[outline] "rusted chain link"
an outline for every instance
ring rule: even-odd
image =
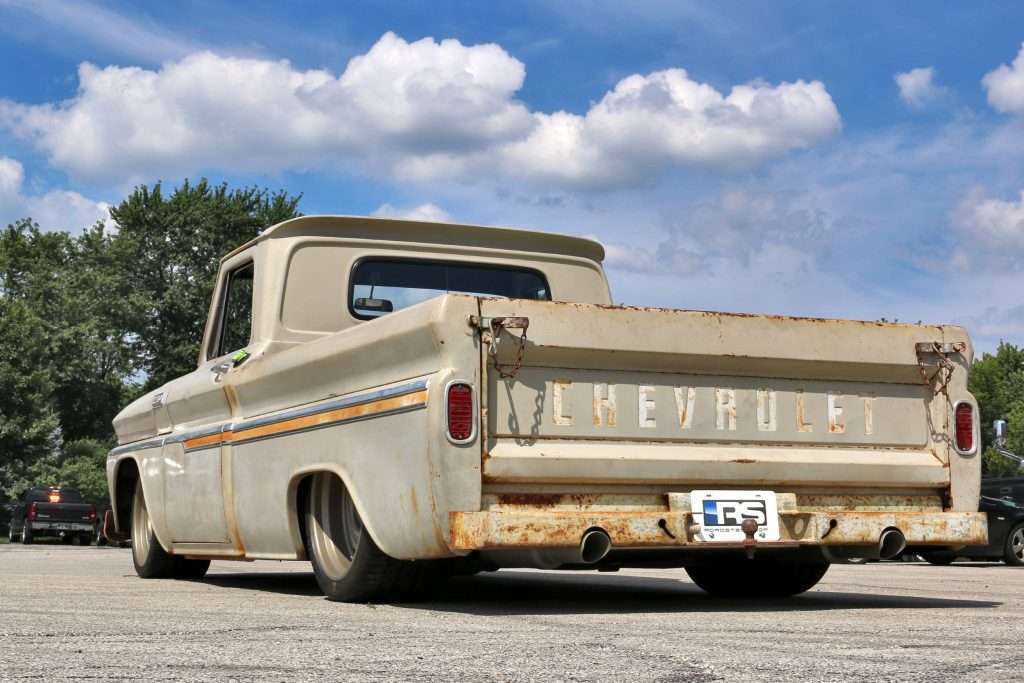
[[[946,394],[948,387],[956,368],[955,363],[949,359],[950,352],[946,351],[941,343],[933,342],[930,348],[921,348],[927,345],[919,344],[917,349],[918,367],[923,382],[926,386],[931,387],[935,395]],[[929,375],[928,368],[922,358],[923,353],[933,353],[937,357],[935,371]],[[951,352],[959,353],[963,350],[959,345],[955,345]]]
[[[493,361],[495,367],[501,379],[514,379],[518,372],[522,367],[527,339],[528,318],[494,318],[491,322],[491,341],[488,352]],[[498,362],[498,342],[502,331],[510,329],[521,329],[521,333],[517,341],[518,347],[515,360],[512,364],[502,364]]]

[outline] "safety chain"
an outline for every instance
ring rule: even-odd
[[[961,342],[950,344],[943,344],[938,342],[920,343],[916,345],[918,361],[918,369],[924,384],[932,388],[934,395],[946,394],[948,386],[953,376],[956,366],[954,362],[950,360],[949,356],[954,353],[961,353],[966,349],[966,345]],[[929,374],[926,364],[922,359],[923,354],[935,354],[937,358],[935,371]]]
[[[491,336],[488,354],[492,360],[500,378],[505,379],[514,379],[518,372],[522,367],[527,339],[527,329],[529,325],[529,319],[524,317],[496,317],[491,320],[490,328]],[[521,329],[521,333],[517,341],[518,345],[515,362],[509,364],[499,364],[498,359],[498,341],[502,330]]]

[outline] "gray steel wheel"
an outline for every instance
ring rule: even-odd
[[[1004,551],[1004,560],[1008,565],[1017,566],[1024,566],[1024,524],[1019,524],[1012,528],[1006,539]]]
[[[412,561],[396,560],[383,552],[363,525],[351,495],[341,478],[329,472],[312,476],[305,511],[306,547],[318,584],[329,600],[354,602],[423,599],[444,577],[440,564],[429,561]]]
[[[321,570],[331,581],[340,581],[350,572],[363,532],[363,527],[351,496],[339,477],[329,474],[319,474],[314,478],[310,498],[310,513],[308,517],[308,532],[309,540]]]
[[[144,495],[141,480],[136,483],[136,488],[132,503],[131,528],[131,538],[133,557],[137,566],[145,565],[150,554],[152,539],[152,528]]]

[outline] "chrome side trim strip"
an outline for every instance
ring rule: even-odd
[[[165,437],[130,443],[113,448],[108,454],[108,458],[125,453],[161,447],[165,444],[179,443],[220,433],[244,430],[317,414],[333,410],[355,406],[404,395],[427,389],[430,383],[428,378],[405,384],[356,395],[334,399],[312,406],[288,410],[277,414],[236,423],[227,422],[217,425],[171,435]],[[386,411],[378,414],[331,423],[327,426],[388,415],[397,411]],[[219,443],[188,449],[190,452],[209,448],[220,447]],[[234,444],[259,439],[230,439]],[[277,435],[271,435],[263,438],[272,438]]]
[[[425,379],[414,382],[354,396],[335,399],[309,407],[289,410],[281,413],[265,417],[257,418],[234,424],[230,426],[230,431],[241,431],[257,427],[265,426],[292,419],[309,416],[342,408],[350,407],[416,392],[427,388],[430,381]]]

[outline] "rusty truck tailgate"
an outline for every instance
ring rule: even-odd
[[[838,490],[922,495],[948,509],[957,509],[958,495],[968,509],[976,500],[977,474],[952,448],[949,437],[952,409],[957,401],[973,402],[964,384],[971,351],[965,331],[957,327],[855,322],[544,302],[481,300],[480,325],[498,341],[482,345],[487,386],[482,402],[484,439],[483,466],[484,483],[498,490],[507,484],[555,485],[662,486],[666,491],[713,486],[768,486],[816,494]],[[491,323],[512,316],[528,319],[526,335]]]

